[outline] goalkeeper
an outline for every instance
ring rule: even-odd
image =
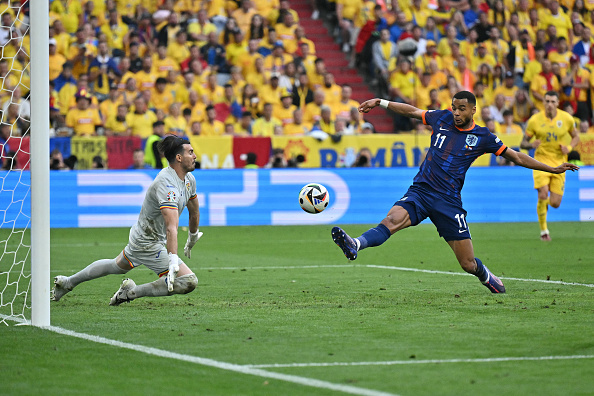
[[[58,301],[80,283],[111,274],[123,274],[140,265],[144,265],[158,274],[159,280],[137,286],[132,279],[125,279],[119,289],[110,300],[110,305],[117,305],[142,297],[155,297],[189,293],[197,287],[198,278],[178,256],[178,233],[179,217],[186,205],[189,213],[189,233],[183,254],[191,258],[191,250],[202,234],[198,229],[199,223],[199,206],[196,193],[196,181],[191,172],[195,169],[196,156],[189,142],[176,136],[167,136],[159,144],[159,149],[169,161],[169,167],[161,170],[147,191],[138,220],[130,230],[129,243],[115,259],[102,259],[94,262],[79,272],[71,276],[55,276],[51,299]]]

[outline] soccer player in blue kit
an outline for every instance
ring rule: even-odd
[[[332,228],[332,238],[349,260],[355,260],[359,250],[381,245],[393,234],[410,226],[415,226],[429,216],[439,233],[451,247],[463,270],[474,275],[493,293],[505,293],[505,288],[500,279],[493,275],[480,259],[475,257],[468,225],[466,221],[467,213],[462,206],[461,191],[467,170],[478,157],[486,153],[493,153],[523,167],[559,174],[569,170],[575,171],[580,168],[572,164],[564,163],[556,167],[544,164],[523,153],[514,150],[504,145],[499,138],[484,127],[477,126],[472,119],[476,109],[476,98],[470,91],[459,91],[452,99],[451,110],[424,111],[408,104],[398,103],[376,98],[366,101],[360,105],[359,112],[366,113],[378,106],[385,108],[404,116],[421,120],[433,129],[430,146],[427,155],[409,189],[401,199],[395,203],[381,223],[367,231],[357,238],[352,238],[339,227]]]

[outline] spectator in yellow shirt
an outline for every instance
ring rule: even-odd
[[[305,106],[304,113],[304,122],[308,124],[314,124],[320,120],[321,114],[321,107],[324,103],[325,96],[323,91],[319,90],[314,92],[314,101],[309,103]]]
[[[269,72],[274,73],[283,73],[286,65],[294,60],[293,56],[285,52],[283,42],[279,40],[274,44],[273,49],[271,54],[265,57],[264,62],[264,69]]]
[[[335,82],[333,74],[327,72],[324,76],[324,84],[322,88],[321,88],[325,95],[325,99],[324,103],[329,106],[334,106],[340,102],[342,94],[342,90]]]
[[[521,135],[523,132],[521,127],[517,124],[513,122],[513,111],[508,109],[503,112],[503,116],[504,122],[500,126],[500,131],[504,134],[514,134]]]
[[[391,72],[390,81],[389,79],[390,86],[389,90],[390,96],[394,97],[396,101],[403,103],[412,104],[413,102],[415,79],[416,81],[415,74],[411,69],[411,64],[406,58],[402,58],[399,63],[399,67],[395,70]]]
[[[238,27],[244,32],[248,32],[251,22],[253,15],[257,14],[257,12],[252,6],[251,0],[241,0],[241,7],[232,12],[231,15],[237,22]]]
[[[105,132],[106,136],[127,136],[130,132],[126,119],[128,111],[128,107],[122,104],[117,107],[117,112],[108,115],[105,125]]]
[[[204,94],[206,96],[209,103],[215,105],[213,104],[221,103],[224,99],[224,88],[217,84],[217,73],[212,73],[208,76],[207,85]]]
[[[187,123],[185,119],[181,113],[181,105],[178,103],[172,103],[169,108],[169,115],[164,119],[165,129],[167,134],[173,134],[181,137],[185,136],[185,132],[187,127]]]
[[[274,136],[275,127],[282,127],[282,122],[276,118],[272,117],[273,111],[273,105],[270,103],[265,103],[263,109],[263,115],[255,121],[252,127],[252,135],[255,136],[271,137]]]
[[[111,9],[109,12],[109,18],[107,23],[103,24],[100,29],[106,36],[108,45],[113,51],[113,57],[120,57],[124,55],[124,38],[127,36],[129,29],[127,24],[123,23],[116,9]]]
[[[56,79],[62,71],[62,65],[66,62],[66,58],[61,54],[57,52],[57,44],[56,39],[52,38],[49,41],[49,79],[52,80]]]
[[[200,132],[200,136],[222,136],[225,132],[225,124],[222,122],[216,119],[216,111],[213,105],[208,105],[206,108],[206,119],[201,123]]]
[[[103,123],[97,109],[93,109],[89,108],[91,101],[91,94],[85,89],[81,89],[76,95],[76,107],[68,112],[66,119],[66,126],[73,130],[74,135],[79,136],[91,136],[96,134],[96,128],[102,126]]]
[[[347,84],[343,84],[341,90],[341,97],[339,102],[331,106],[333,114],[335,114],[337,118],[349,119],[351,110],[353,108],[357,109],[359,107],[359,103],[356,101],[351,99],[352,92],[352,88]]]
[[[129,133],[133,136],[138,136],[142,138],[147,138],[152,135],[153,129],[152,124],[157,121],[157,115],[148,109],[146,100],[142,97],[138,97],[134,102],[135,107],[134,112],[127,114],[126,121],[130,130]]]
[[[277,105],[273,107],[273,117],[281,121],[283,126],[285,126],[293,121],[293,114],[297,107],[292,104],[292,94],[284,87],[281,94],[281,106]]]
[[[180,70],[179,63],[168,55],[168,51],[167,46],[163,45],[159,45],[157,48],[157,53],[153,60],[153,67],[158,77],[166,77],[169,72],[173,70],[176,71]]]
[[[519,88],[514,85],[514,74],[512,71],[508,70],[505,74],[504,84],[496,88],[493,93],[495,97],[500,94],[504,96],[505,100],[505,108],[512,109],[515,99],[515,95]]]
[[[168,43],[167,50],[167,55],[175,61],[179,65],[190,56],[190,52],[187,43],[187,32],[181,30],[176,33],[175,37],[175,41]]]
[[[142,61],[142,69],[136,75],[137,84],[140,91],[146,91],[151,90],[154,88],[157,78],[157,74],[153,68],[152,57],[149,55],[145,55]]]
[[[312,124],[307,124],[303,122],[303,109],[296,108],[293,112],[293,117],[292,122],[284,126],[284,135],[292,136],[303,135],[307,134],[312,128]]]
[[[167,114],[171,105],[173,104],[175,100],[173,95],[171,92],[167,79],[160,77],[156,80],[155,88],[154,88],[151,96],[152,104],[155,109],[160,110]]]
[[[284,48],[285,52],[289,54],[295,53],[297,49],[297,41],[295,31],[297,27],[294,20],[293,14],[287,11],[283,11],[285,12],[281,12],[282,19],[282,23],[278,23],[274,26],[277,33],[277,38],[282,41]]]

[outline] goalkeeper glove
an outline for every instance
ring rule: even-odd
[[[167,275],[168,292],[172,292],[173,291],[173,287],[177,273],[179,270],[179,259],[177,254],[169,253],[169,271]]]
[[[198,240],[202,237],[203,233],[201,232],[197,229],[196,233],[193,233],[189,232],[188,234],[188,238],[184,248],[184,254],[189,258],[191,258],[191,250]]]

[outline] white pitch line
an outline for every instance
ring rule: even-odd
[[[475,276],[464,272],[453,272],[434,270],[417,269],[417,268],[400,267],[377,265],[366,265],[366,267],[371,268],[386,269],[403,271],[414,272],[428,273],[435,274],[441,274],[461,276]],[[582,286],[587,287],[594,288],[594,284],[591,284],[572,282],[557,281],[551,280],[518,278],[499,276],[500,279],[509,280],[521,281],[526,282],[534,282],[552,284],[566,285],[571,286]]]
[[[123,342],[106,338],[73,331],[54,326],[40,327],[41,328],[59,334],[73,337],[93,342],[135,351],[159,357],[173,359],[234,372],[293,383],[320,389],[326,389],[355,395],[366,396],[398,396],[398,395],[390,393],[347,385],[333,383],[311,378],[279,373],[273,372],[251,367],[218,361],[211,359],[181,354],[150,347]],[[0,314],[0,318],[16,321],[22,324],[30,324],[30,321],[26,321],[18,318],[13,318]]]
[[[258,368],[288,368],[311,367],[357,366],[382,366],[399,365],[422,364],[435,364],[458,363],[489,363],[498,362],[521,361],[539,361],[562,360],[587,359],[594,359],[594,355],[572,355],[568,356],[549,356],[527,357],[503,357],[495,358],[461,359],[446,359],[440,360],[436,359],[426,360],[406,360],[388,361],[366,362],[342,362],[320,363],[299,363],[277,364],[247,365],[243,367]]]

